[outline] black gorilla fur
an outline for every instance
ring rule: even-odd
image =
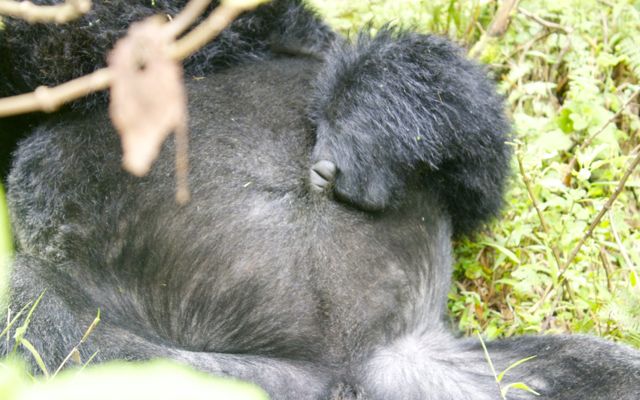
[[[188,84],[191,121],[192,202],[182,207],[173,203],[173,143],[169,140],[149,176],[138,180],[121,171],[119,146],[101,98],[95,97],[45,119],[16,150],[8,187],[10,208],[19,248],[12,280],[12,305],[19,308],[48,288],[26,334],[51,368],[58,365],[100,309],[103,321],[81,350],[84,357],[100,349],[96,360],[170,358],[214,374],[243,378],[261,385],[275,399],[372,399],[490,400],[500,396],[478,340],[456,338],[447,330],[444,314],[451,273],[451,235],[468,233],[498,212],[509,159],[507,125],[500,101],[482,68],[464,59],[459,49],[442,38],[385,30],[371,39],[363,35],[354,45],[339,38],[297,0],[279,0],[244,15],[216,41],[186,63],[188,73],[205,76]],[[159,11],[174,14],[185,2],[158,1],[155,9],[146,1],[111,0],[97,3],[91,15],[66,27],[31,26],[10,20],[0,42],[3,94],[54,83],[100,66],[102,55],[130,21]],[[520,337],[486,344],[498,371],[527,356],[537,357],[509,372],[506,381],[524,381],[547,399],[636,399],[640,389],[640,354],[635,350],[587,336]],[[537,398],[522,391],[509,391],[509,399]]]
[[[427,187],[441,196],[453,223],[455,233],[468,233],[497,212],[501,205],[504,182],[509,168],[509,151],[505,142],[509,128],[504,118],[503,104],[482,69],[463,58],[461,51],[443,38],[405,33],[397,35],[392,31],[384,30],[372,39],[362,35],[356,45],[341,47],[331,53],[317,80],[315,97],[310,105],[318,135],[312,158],[316,160],[334,160],[340,173],[335,182],[335,193],[338,198],[372,211],[400,207],[407,187]]]

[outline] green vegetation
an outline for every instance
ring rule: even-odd
[[[0,309],[6,309],[6,291],[8,284],[8,271],[12,255],[12,242],[11,231],[3,188],[0,183]],[[4,314],[0,311],[0,317]]]
[[[639,201],[640,175],[637,169],[630,176],[611,208],[595,226],[592,235],[575,251],[599,212],[616,191],[618,185],[640,150],[638,98],[632,98],[640,86],[640,0],[521,0],[509,28],[503,36],[486,41],[479,54],[498,82],[515,126],[513,177],[503,216],[482,234],[457,244],[455,282],[450,294],[449,307],[460,328],[469,334],[477,330],[490,338],[535,332],[589,332],[640,346],[640,224]],[[350,32],[370,21],[373,31],[389,20],[391,25],[447,35],[469,50],[478,42],[494,17],[499,2],[488,0],[411,0],[399,2],[390,0],[317,1],[313,2],[340,31]]]
[[[531,356],[517,361],[513,363],[500,373],[496,372],[493,362],[482,337],[478,331],[476,333],[483,349],[486,360],[493,375],[496,383],[500,391],[501,400],[507,400],[507,394],[511,389],[524,390],[537,396],[540,394],[532,389],[524,382],[515,382],[504,385],[503,380],[509,371],[537,357],[535,356]]]

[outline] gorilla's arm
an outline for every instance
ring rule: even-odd
[[[598,400],[635,400],[640,392],[640,359],[636,350],[587,336],[528,336],[485,343],[497,375],[519,361],[529,357],[534,357],[508,371],[501,382],[503,390],[511,383],[521,382],[538,392],[540,396],[518,389],[510,389],[506,398],[513,400],[527,400],[542,399],[565,400],[583,399]],[[427,400],[494,400],[500,398],[498,387],[480,342],[476,339],[455,339],[446,331],[431,331],[427,333],[416,332],[398,337],[388,345],[374,350],[356,371],[356,381],[370,400],[416,399]]]
[[[496,214],[501,206],[503,189],[509,168],[510,151],[506,143],[510,127],[505,117],[502,102],[482,67],[464,58],[461,50],[443,38],[384,30],[373,38],[362,35],[354,45],[337,45],[327,58],[327,63],[317,82],[312,114],[318,129],[318,139],[313,155],[313,162],[326,161],[313,167],[312,178],[331,178],[330,162],[338,166],[334,190],[337,197],[363,209],[375,211],[402,205],[407,190],[434,190],[441,196],[452,218],[456,234],[468,233]]]

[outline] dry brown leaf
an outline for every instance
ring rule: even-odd
[[[183,72],[180,63],[170,59],[166,50],[172,39],[167,33],[159,19],[152,18],[132,25],[126,37],[118,41],[108,60],[112,75],[110,113],[113,122],[121,137],[123,149],[123,165],[126,170],[137,176],[145,175],[158,155],[162,144],[170,133],[179,131],[186,132],[187,120],[186,96],[182,78]]]
[[[74,348],[71,353],[71,361],[77,365],[81,365],[82,363],[82,361],[80,353],[78,349],[76,348]]]

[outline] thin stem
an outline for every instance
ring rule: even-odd
[[[38,111],[53,112],[66,103],[94,92],[106,89],[110,86],[112,77],[111,71],[107,68],[103,68],[92,73],[51,88],[42,86],[30,93],[0,99],[0,118],[8,116]],[[174,60],[182,60],[195,52],[214,38],[234,20],[238,15],[262,2],[258,0],[248,0],[246,1],[224,1],[200,24],[184,37],[171,45],[169,49],[170,55]],[[177,35],[197,19],[194,12],[206,9],[206,4],[211,0],[191,0],[182,12],[170,23],[165,26],[169,34]],[[7,2],[0,1],[0,7]]]

